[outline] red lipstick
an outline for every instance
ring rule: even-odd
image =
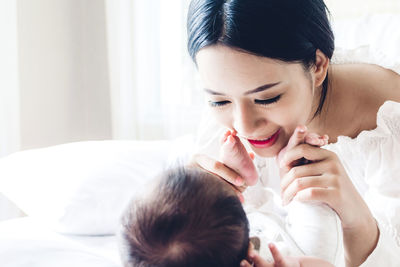
[[[277,131],[277,132],[270,137],[264,140],[254,140],[248,139],[249,143],[255,147],[258,148],[266,148],[271,146],[275,143],[279,136],[280,130]]]

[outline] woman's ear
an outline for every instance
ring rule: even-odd
[[[322,52],[318,49],[316,51],[316,59],[314,69],[313,67],[314,85],[316,87],[318,87],[322,85],[327,75],[329,65],[330,61],[328,57]]]

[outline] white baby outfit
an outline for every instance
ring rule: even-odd
[[[279,195],[280,190],[279,185],[275,182],[280,180],[277,166],[274,158],[265,159],[257,158],[255,162],[260,174],[258,185],[249,188],[244,192],[245,202],[244,206],[250,225],[250,236],[256,236],[261,240],[260,255],[266,259],[272,262],[272,257],[267,246],[271,242],[275,243],[284,256],[314,256],[325,260],[336,266],[344,266],[343,255],[343,245],[340,219],[337,215],[331,208],[324,204],[312,204],[295,201],[290,202],[287,206],[282,207]]]

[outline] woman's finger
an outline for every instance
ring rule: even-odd
[[[281,161],[286,152],[287,151],[288,151],[299,144],[304,143],[304,139],[306,134],[306,130],[307,130],[306,126],[298,126],[290,138],[287,145],[278,153],[278,155],[276,159],[278,163],[278,165]]]
[[[253,251],[249,254],[250,261],[251,260],[253,262],[255,267],[274,267],[274,264],[272,263],[270,263],[263,259],[257,252]]]
[[[306,160],[313,161],[320,161],[325,159],[329,157],[331,152],[328,151],[328,150],[313,146],[306,144],[300,144],[294,148],[289,151],[286,152],[282,159],[280,163],[280,168],[291,168],[292,163],[295,162],[300,159],[305,158]]]
[[[327,177],[323,176],[314,176],[310,177],[304,177],[295,179],[287,188],[283,193],[282,199],[284,205],[288,204],[295,196],[297,193],[307,188],[317,187],[320,188],[327,188],[331,185],[331,181],[332,180]]]
[[[240,264],[240,267],[253,267],[252,263],[251,265],[247,260],[242,260]]]
[[[244,197],[242,193],[240,192],[238,192],[236,193],[241,203],[244,203],[245,199],[244,201]]]
[[[294,200],[302,202],[320,203],[324,203],[331,207],[333,209],[339,214],[340,214],[338,210],[334,209],[337,207],[335,201],[339,200],[338,191],[332,188],[316,188],[312,187],[314,188],[308,188],[298,192],[294,198]]]
[[[327,162],[325,161],[318,161],[320,162],[315,162],[304,165],[293,167],[282,177],[280,185],[282,191],[285,191],[288,186],[296,179],[302,177],[315,176],[319,176],[326,172],[327,168],[329,167]]]
[[[211,158],[206,155],[200,154],[198,154],[193,157],[193,161],[201,168],[218,176],[230,183],[236,186],[239,190],[240,192],[240,187],[244,186],[244,181],[242,177],[241,177],[234,171],[222,163]]]
[[[285,260],[284,262],[284,258],[280,252],[277,248],[273,243],[269,243],[268,246],[270,250],[274,260],[274,266],[284,266]]]
[[[286,151],[288,151],[300,144],[303,143],[304,143],[305,138],[307,129],[307,127],[303,125],[301,125],[296,128],[294,133],[291,137],[288,142],[287,149]]]

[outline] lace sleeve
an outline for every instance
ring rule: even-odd
[[[400,260],[400,158],[400,103],[388,101],[380,109],[378,113],[377,129],[373,134],[365,135],[359,137],[361,153],[365,154],[365,181],[368,185],[368,189],[364,196],[365,200],[378,223],[380,233],[380,237],[376,248],[362,266],[380,266],[384,262],[386,266],[399,266]]]

